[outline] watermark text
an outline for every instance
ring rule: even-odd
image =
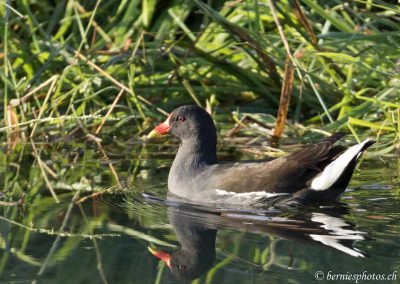
[[[352,273],[348,272],[344,273],[338,273],[331,271],[326,272],[320,271],[316,271],[314,275],[316,280],[337,281],[351,281],[354,283],[358,283],[364,281],[393,281],[397,280],[397,270],[390,273],[374,273],[365,271],[358,273]]]

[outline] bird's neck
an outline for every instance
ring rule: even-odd
[[[211,140],[206,141],[198,139],[194,140],[182,140],[182,141],[171,168],[168,179],[168,188],[170,193],[183,198],[189,198],[205,189],[202,181],[201,183],[203,174],[207,171],[209,165],[217,164],[216,149],[216,142]]]
[[[173,164],[178,161],[185,164],[185,167],[195,168],[217,163],[216,148],[216,142],[212,139],[206,140],[193,139],[189,140],[183,140],[180,146]]]

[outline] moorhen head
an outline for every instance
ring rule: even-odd
[[[155,128],[148,136],[152,137],[156,135],[162,135],[170,133],[183,141],[191,141],[196,142],[200,141],[205,142],[209,145],[216,145],[217,139],[216,129],[213,121],[211,117],[203,108],[193,105],[191,105],[178,107],[170,114],[166,120]]]

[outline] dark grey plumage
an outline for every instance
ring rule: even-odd
[[[312,181],[317,177],[338,157],[346,151],[346,147],[334,144],[343,137],[344,133],[337,133],[318,143],[308,146],[297,152],[269,161],[237,162],[218,162],[216,154],[217,135],[215,126],[210,115],[203,109],[197,106],[183,106],[174,110],[169,117],[169,132],[182,140],[169,174],[168,183],[170,197],[177,197],[195,203],[225,203],[245,206],[252,205],[280,205],[286,202],[295,203],[306,203],[335,200],[345,190],[350,180],[357,161],[363,151],[373,144],[373,140],[367,140],[363,142],[357,152],[352,153],[347,165],[343,165],[343,170],[333,184],[325,190],[312,190],[311,185]]]

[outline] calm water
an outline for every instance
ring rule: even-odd
[[[164,283],[189,282],[196,278],[195,283],[317,283],[316,278],[352,277],[372,277],[374,273],[397,278],[395,281],[359,281],[359,283],[400,283],[400,233],[400,180],[399,175],[400,163],[398,157],[368,158],[361,164],[340,204],[323,208],[311,207],[287,211],[242,212],[222,209],[212,210],[164,202],[168,170],[173,158],[174,147],[153,145],[148,146],[124,141],[120,143],[115,142],[101,149],[93,142],[43,143],[20,145],[9,154],[1,154],[2,187],[4,194],[0,200],[5,202],[18,201],[21,192],[25,192],[24,207],[7,204],[0,206],[0,283]],[[171,270],[148,251],[149,246],[172,254],[177,268]],[[223,157],[246,158],[237,153],[223,152]],[[54,190],[60,202],[56,203],[49,190],[49,186]],[[36,158],[39,154],[42,161],[39,166]],[[346,284],[356,281],[341,281]],[[117,176],[120,186],[116,183]]]

